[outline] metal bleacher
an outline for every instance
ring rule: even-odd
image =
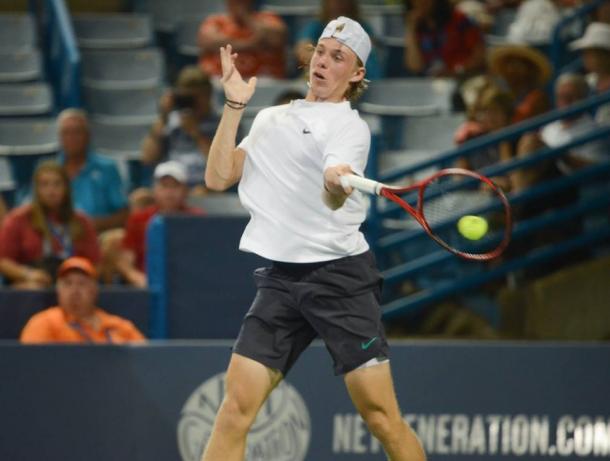
[[[23,188],[27,187],[35,163],[40,157],[53,153],[57,147],[55,130],[52,118],[55,108],[53,89],[47,80],[44,72],[34,16],[26,12],[0,14],[0,161],[2,170],[0,184],[0,192],[8,203],[12,203]]]

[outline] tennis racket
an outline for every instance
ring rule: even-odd
[[[488,178],[473,171],[459,168],[446,168],[422,180],[406,187],[392,186],[354,175],[341,175],[341,183],[344,188],[348,186],[369,194],[382,196],[396,203],[411,215],[434,241],[450,252],[468,260],[486,261],[498,257],[506,248],[510,242],[512,223],[510,204],[502,190]]]

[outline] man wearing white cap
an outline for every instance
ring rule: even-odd
[[[587,76],[590,84],[596,93],[601,93],[610,90],[610,24],[598,22],[592,22],[587,27],[584,34],[581,38],[570,43],[571,50],[580,50],[582,54],[583,64],[585,68],[589,73]],[[610,123],[610,105],[606,104],[597,108],[596,121],[605,124]]]
[[[187,214],[194,215],[203,213],[200,209],[189,207],[187,203],[188,191],[188,173],[186,167],[181,163],[173,160],[158,164],[154,171],[154,183],[153,190],[154,204],[141,210],[133,211],[128,218],[122,243],[122,249],[116,258],[115,265],[118,272],[128,284],[142,288],[147,287],[147,280],[145,268],[146,238],[146,230],[149,222],[156,214]]]
[[[226,102],[221,121],[211,146],[205,177],[208,188],[224,190],[239,182],[240,199],[252,216],[239,243],[241,250],[255,253],[271,261],[271,266],[255,270],[257,295],[244,319],[226,375],[226,392],[203,456],[203,461],[235,461],[244,459],[247,432],[267,397],[315,337],[322,338],[333,360],[335,373],[343,376],[351,398],[370,430],[381,443],[390,459],[396,461],[423,461],[425,456],[415,434],[402,419],[394,391],[389,362],[389,351],[383,328],[379,303],[381,278],[372,253],[359,228],[367,213],[362,195],[342,188],[339,178],[346,173],[364,174],[370,145],[370,131],[349,102],[365,89],[365,64],[371,49],[371,41],[359,23],[345,17],[339,17],[328,24],[318,40],[308,70],[309,88],[305,99],[265,109],[256,116],[248,136],[237,146],[235,140],[243,110],[255,91],[256,77],[244,82],[235,64],[236,55],[230,45],[220,48]]]

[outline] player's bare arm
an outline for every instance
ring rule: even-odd
[[[238,182],[242,174],[245,157],[245,151],[236,147],[236,139],[238,127],[243,114],[243,109],[253,95],[256,85],[256,77],[251,77],[246,83],[234,64],[238,53],[233,53],[231,45],[219,48],[222,67],[222,82],[227,102],[224,107],[222,116],[210,148],[205,174],[205,181],[208,188],[220,191],[225,190]]]

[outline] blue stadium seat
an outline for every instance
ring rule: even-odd
[[[79,48],[108,49],[138,48],[153,45],[153,30],[150,15],[129,13],[122,14],[79,14],[73,16],[73,24]]]
[[[8,156],[15,155],[35,155],[52,153],[58,150],[58,141],[56,123],[55,118],[21,118],[19,119],[0,119],[0,155]]]
[[[30,50],[36,47],[36,38],[35,27],[33,17],[27,14],[0,14],[0,50],[4,52],[9,51],[13,52]]]
[[[25,82],[29,81],[40,80],[42,76],[42,72],[41,57],[39,51],[35,49],[16,51],[0,51],[0,83],[15,82]]]
[[[12,191],[16,188],[16,184],[12,174],[12,168],[9,161],[7,157],[0,156],[0,195],[4,194],[3,193]]]
[[[92,136],[91,141],[93,146],[98,153],[110,156],[116,160],[119,166],[119,171],[129,190],[149,184],[151,173],[150,168],[142,164],[140,160],[142,141],[149,131],[151,126],[150,122],[126,123],[94,118],[90,122]]]
[[[162,84],[164,80],[165,64],[162,52],[156,48],[147,48],[143,49],[109,50],[88,50],[82,53],[82,81],[85,85],[98,88],[119,89],[145,88]]]
[[[91,87],[84,84],[83,89],[83,94],[85,105],[88,111],[92,116],[104,121],[111,121],[123,123],[152,123],[157,115],[157,104],[161,89],[155,85],[148,88],[124,89],[111,89]]]
[[[13,83],[0,85],[0,116],[19,116],[42,115],[50,114],[53,107],[53,99],[51,87],[47,83],[39,82],[34,83]]]
[[[153,20],[154,29],[161,32],[170,33],[178,31],[177,24],[185,20],[200,21],[210,14],[222,12],[226,12],[226,0],[141,0],[136,0],[135,10],[139,12],[147,12],[152,16]]]
[[[421,116],[451,112],[451,97],[455,89],[456,84],[453,80],[447,79],[413,78],[404,78],[400,79],[388,79],[372,81],[363,96],[360,105],[361,111],[381,115],[406,116]]]
[[[382,56],[382,61],[384,64],[384,74],[387,78],[404,77],[408,77],[408,71],[405,66],[404,62],[405,48],[405,20],[402,14],[383,15],[383,30],[379,40],[381,44]]]
[[[407,117],[403,119],[399,132],[401,137],[395,145],[393,150],[388,150],[379,155],[380,169],[383,172],[399,167],[404,167],[428,160],[454,147],[453,135],[455,131],[465,119],[463,114],[445,114],[425,117]],[[427,169],[418,173],[417,177],[426,176],[434,170]]]
[[[94,118],[91,121],[92,145],[98,152],[125,160],[139,160],[142,141],[149,131],[151,126],[150,123],[144,123],[130,124],[99,120]]]
[[[18,202],[29,194],[31,177],[36,165],[43,157],[53,157],[59,148],[56,123],[54,118],[24,118],[15,119],[0,119],[0,157],[5,165],[0,166],[4,170],[6,163],[10,164],[10,169],[2,172],[0,182],[7,186],[9,191],[14,191],[14,199]]]
[[[283,16],[317,16],[321,2],[318,0],[303,0],[296,2],[293,0],[263,0],[262,2],[261,9],[271,11]]]
[[[198,19],[186,19],[177,22],[175,41],[177,53],[180,55],[193,58],[199,56],[199,48],[197,42],[198,31],[202,21]]]

